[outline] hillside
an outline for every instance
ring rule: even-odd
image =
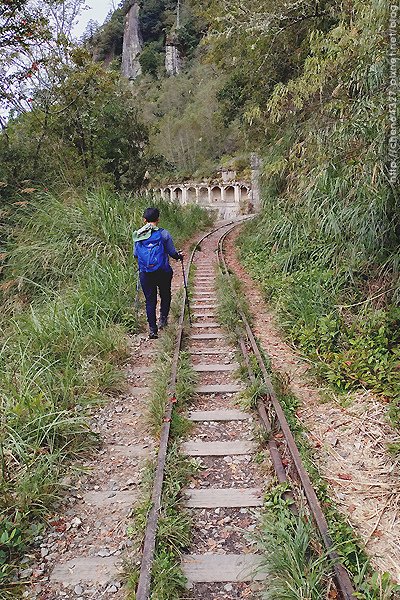
[[[259,331],[269,368],[268,335],[276,336],[278,348],[285,346],[282,370],[270,374],[285,404],[285,410],[327,514],[334,520],[332,536],[363,600],[395,599],[398,592],[392,583],[398,564],[387,567],[391,574],[373,572],[363,542],[327,496],[329,472],[322,481],[311,445],[315,432],[306,433],[300,410],[311,410],[306,397],[295,398],[288,379],[292,360],[306,362],[310,390],[323,389],[315,414],[334,430],[333,414],[341,419],[363,395],[372,414],[363,414],[363,433],[369,440],[379,428],[379,453],[396,491],[400,417],[400,209],[396,151],[389,150],[398,114],[397,90],[388,74],[399,52],[388,45],[396,32],[398,11],[381,0],[302,0],[298,2],[259,0],[249,4],[236,0],[123,0],[102,24],[90,23],[81,41],[73,40],[72,27],[84,7],[83,0],[45,1],[9,0],[0,9],[0,227],[1,377],[0,584],[7,599],[22,594],[20,560],[34,548],[39,553],[50,515],[61,498],[67,469],[90,455],[95,467],[98,438],[88,420],[103,402],[114,402],[129,383],[121,369],[128,359],[134,365],[144,318],[133,309],[137,272],[131,251],[131,232],[141,224],[143,209],[151,202],[143,191],[172,182],[213,181],[225,166],[248,181],[252,154],[261,159],[261,213],[240,228],[229,256],[245,286],[210,299],[209,310],[221,311],[232,330],[242,318],[233,298],[245,296]],[[193,242],[213,219],[198,205],[183,206],[152,198],[162,211],[162,224],[172,232],[177,244]],[[170,484],[172,532],[157,558],[173,571],[173,598],[183,597],[184,580],[177,562],[185,546],[174,528],[181,518],[174,513],[181,487]],[[278,524],[280,507],[286,527],[304,522],[287,515],[287,488],[277,486],[266,497]],[[312,598],[330,597],[331,566],[325,558]],[[378,527],[393,497],[375,496],[377,521],[369,537],[383,535]],[[156,377],[165,378],[174,341],[166,336],[161,360]],[[304,559],[316,558],[321,549],[306,526]],[[141,545],[147,505],[142,505],[131,528]],[[247,389],[249,409],[265,391],[256,376]],[[195,386],[183,352],[183,388]],[[186,420],[178,421],[178,441],[191,429]],[[133,568],[128,578],[134,589],[138,572]],[[264,461],[262,451],[252,457],[251,465]],[[185,482],[191,472],[187,464],[179,475]],[[160,600],[169,598],[168,576]],[[263,331],[263,317],[275,325]],[[215,247],[208,246],[208,257],[215,258]],[[338,425],[337,441],[346,437]],[[162,400],[150,409],[161,412]],[[263,530],[275,544],[274,532]],[[206,286],[208,274],[196,284]],[[142,356],[144,368],[153,368]]]
[[[222,2],[183,3],[180,34],[187,37],[189,29],[195,32],[190,50],[179,42],[183,71],[174,77],[166,76],[163,57],[169,33],[176,25],[176,4],[144,2],[140,10],[139,24],[145,41],[139,62],[152,46],[157,56],[157,70],[143,69],[143,74],[131,83],[132,91],[149,132],[149,175],[152,182],[211,177],[220,164],[232,164],[239,169],[248,164],[250,151],[262,156],[264,212],[256,227],[250,226],[240,243],[245,262],[279,312],[288,336],[314,362],[318,374],[340,391],[360,386],[374,390],[391,403],[390,414],[396,423],[400,379],[398,326],[400,210],[396,186],[391,184],[386,155],[389,121],[385,107],[387,49],[381,38],[388,21],[388,7],[381,2],[323,3],[303,3],[299,6],[269,4],[264,0],[245,11],[232,1],[228,14]],[[97,33],[93,43],[104,44],[114,19],[122,17],[118,10]]]

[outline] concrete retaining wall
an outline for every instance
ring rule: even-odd
[[[183,205],[190,204],[197,204],[211,210],[216,210],[221,219],[227,219],[235,217],[241,214],[245,214],[253,212],[255,203],[253,197],[252,188],[249,183],[240,181],[233,181],[223,184],[194,183],[174,184],[165,187],[149,190],[145,193],[156,195],[160,194],[163,199],[178,202]]]

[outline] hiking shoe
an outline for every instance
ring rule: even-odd
[[[149,334],[149,338],[150,340],[153,339],[158,339],[158,332],[155,330],[150,330]]]
[[[167,317],[160,317],[158,325],[160,330],[164,328],[168,325],[168,321]]]

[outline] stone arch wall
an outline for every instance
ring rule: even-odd
[[[187,188],[187,202],[190,203],[197,203],[197,191],[196,187],[192,186]]]
[[[183,189],[180,187],[176,187],[171,189],[171,194],[172,200],[179,202],[179,203],[183,203]]]
[[[231,185],[229,185],[225,187],[225,201],[228,203],[234,203],[235,201],[235,187]]]
[[[222,190],[221,186],[214,185],[216,186],[211,187],[211,203],[213,204],[217,204],[222,202]]]
[[[204,186],[200,186],[198,192],[199,190],[199,195],[198,199],[200,204],[204,206],[209,204],[209,188]]]
[[[196,183],[192,182],[177,184],[173,184],[163,188],[151,190],[147,190],[145,194],[160,194],[165,200],[182,204],[198,204],[206,208],[213,210],[218,210],[220,218],[230,218],[248,212],[252,212],[252,187],[248,182],[242,181],[231,181],[228,183],[218,183],[210,184],[203,182]]]
[[[241,185],[240,190],[240,201],[243,206],[247,206],[251,201],[252,199],[251,188],[245,185]]]

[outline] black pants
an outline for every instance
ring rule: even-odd
[[[171,301],[171,284],[173,272],[160,269],[153,272],[140,272],[140,280],[146,301],[146,311],[149,328],[154,331],[157,331],[156,315],[157,297],[157,287],[159,291],[161,300],[160,313],[160,317],[163,319],[167,319],[169,313]]]

